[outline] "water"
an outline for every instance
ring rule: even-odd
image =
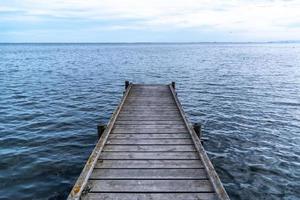
[[[97,141],[96,124],[107,122],[122,95],[124,80],[129,80],[138,83],[169,83],[175,80],[179,97],[191,122],[201,122],[204,126],[204,136],[208,138],[204,145],[231,199],[300,199],[300,44],[173,44],[132,44],[39,44],[7,45],[1,44],[0,49],[0,199],[65,199]]]

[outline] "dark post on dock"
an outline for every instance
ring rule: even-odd
[[[98,132],[99,139],[96,145],[73,188],[68,197],[69,200],[89,199],[108,200],[118,199],[131,200],[152,200],[165,199],[176,200],[183,199],[228,200],[229,198],[218,176],[201,143],[201,124],[190,124],[177,97],[175,90],[175,81],[168,85],[152,84],[133,84],[125,81],[125,93],[107,125],[98,125]]]

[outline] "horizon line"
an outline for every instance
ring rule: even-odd
[[[260,41],[262,42],[254,41],[237,42],[223,41],[218,41],[198,42],[0,42],[0,44],[260,44],[279,43],[300,43],[300,40],[295,40],[289,41],[291,40],[287,40],[285,41]]]

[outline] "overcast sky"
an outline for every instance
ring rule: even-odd
[[[0,0],[0,42],[207,42],[222,41],[227,42],[290,40],[300,40],[300,0],[176,0]]]

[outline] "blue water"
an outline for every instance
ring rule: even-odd
[[[169,83],[176,80],[178,95],[190,120],[194,122],[201,122],[204,126],[204,136],[208,138],[204,145],[231,199],[300,199],[300,44],[111,44],[1,44],[0,50],[0,199],[65,199],[97,141],[96,124],[107,122],[122,95],[124,79],[137,83]]]

